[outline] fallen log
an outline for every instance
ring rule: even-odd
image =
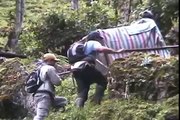
[[[16,57],[23,58],[27,58],[27,56],[26,55],[22,55],[13,53],[4,52],[0,52],[0,57],[12,58]]]

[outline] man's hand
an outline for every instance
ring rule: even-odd
[[[120,53],[125,51],[125,49],[123,48],[118,50],[117,49],[117,53]]]

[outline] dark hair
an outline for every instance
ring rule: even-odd
[[[96,41],[101,40],[104,39],[100,36],[99,32],[95,31],[90,32],[87,36],[87,41],[92,40],[98,40]]]
[[[154,17],[153,13],[149,10],[145,10],[142,15],[142,18],[149,18],[154,19]]]

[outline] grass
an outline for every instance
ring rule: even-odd
[[[67,97],[69,101],[69,103],[66,108],[66,111],[62,113],[59,111],[55,112],[51,111],[49,116],[48,116],[47,120],[164,120],[166,115],[171,114],[178,116],[178,110],[179,112],[178,103],[178,99],[179,95],[177,95],[173,97],[163,101],[159,102],[145,101],[141,99],[136,98],[128,99],[130,100],[120,99],[107,99],[108,97],[107,91],[103,100],[101,105],[94,105],[90,102],[89,98],[85,105],[84,109],[79,109],[74,105],[74,101],[76,97],[76,88],[73,83],[71,78],[64,80],[62,86],[57,87],[57,94],[60,95]],[[92,85],[89,93],[89,97],[93,95],[95,89],[95,85]]]
[[[145,102],[141,100],[137,99],[131,99],[129,102],[128,100],[114,99],[108,100],[110,99],[104,99],[101,106],[95,106],[89,102],[89,99],[87,102],[84,108],[85,109],[77,109],[74,105],[74,101],[76,97],[76,88],[73,84],[73,82],[71,78],[68,79],[63,81],[63,82],[62,86],[57,87],[57,95],[61,95],[67,97],[70,101],[64,113],[58,112],[53,112],[51,111],[49,116],[48,116],[47,120],[153,120],[163,120],[165,115],[172,112],[176,114],[177,114],[178,110],[178,96],[176,96],[169,101],[167,102],[157,103]],[[66,9],[69,9],[70,5],[70,1],[68,1],[68,5],[66,6],[62,6],[67,2],[64,0],[26,0],[26,4],[25,19],[24,26],[28,28],[29,22],[36,22],[38,19],[49,11],[56,10],[61,10],[62,7],[66,7]],[[15,8],[15,2],[12,0],[0,0],[0,28],[9,26],[9,12],[14,10]],[[92,86],[90,92],[89,91],[90,97],[94,92],[94,90],[95,86]],[[5,40],[3,39],[5,38],[0,38],[0,43]],[[105,98],[109,98],[107,92]]]
[[[34,21],[38,20],[38,18],[42,16],[46,11],[49,11],[54,9],[57,10],[62,8],[63,4],[68,3],[70,4],[70,2],[67,2],[63,0],[26,0],[25,3],[25,24],[28,24],[28,21]],[[14,11],[15,9],[15,1],[9,0],[0,0],[0,27],[4,27],[8,26],[8,21],[9,15],[8,15],[10,11]]]

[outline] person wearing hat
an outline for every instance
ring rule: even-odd
[[[132,22],[130,25],[137,25],[145,23],[144,26],[146,30],[148,29],[146,24],[147,23],[152,23],[152,24],[147,26],[150,26],[154,25],[154,23],[157,24],[155,20],[154,15],[150,10],[146,10],[144,11],[139,14],[141,17],[141,18],[137,20]],[[136,32],[137,29],[135,26],[136,29],[134,29]],[[150,28],[152,27],[148,27]],[[142,27],[141,29],[143,29]]]
[[[55,66],[57,61],[59,61],[54,54],[50,53],[45,53],[42,59],[42,61],[43,61],[39,67],[40,67],[40,78],[43,82],[43,83],[38,89],[36,93],[34,93],[34,101],[36,105],[36,115],[35,115],[33,120],[43,120],[48,116],[50,107],[56,105],[64,107],[67,103],[67,99],[65,97],[55,96],[55,86],[59,86],[61,83],[61,79],[58,75],[56,71],[56,70]]]
[[[144,12],[140,14],[142,17],[143,18],[147,18],[154,19],[154,14],[149,10],[144,10],[146,11],[142,11]]]

